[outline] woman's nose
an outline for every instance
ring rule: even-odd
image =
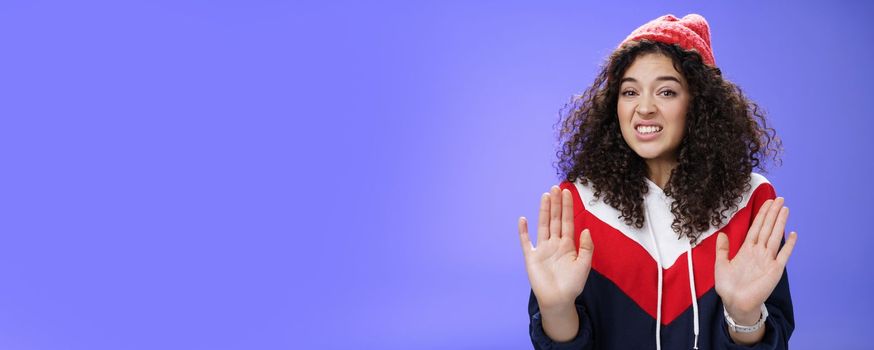
[[[637,113],[643,116],[651,114],[655,111],[655,107],[653,103],[651,98],[647,97],[643,97],[639,99],[639,103],[637,107]]]

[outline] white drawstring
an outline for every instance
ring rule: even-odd
[[[660,337],[660,330],[663,287],[663,271],[661,263],[661,256],[652,225],[652,217],[649,212],[648,207],[644,202],[644,207],[646,211],[647,218],[644,219],[647,222],[651,238],[656,251],[657,258],[656,258],[658,273],[658,293],[657,308],[656,331],[656,349],[661,350]]]
[[[694,279],[694,269],[692,261],[692,245],[690,241],[687,250],[687,261],[689,273],[689,281],[693,311],[693,322],[694,340],[694,344],[693,349],[698,349],[699,321],[698,312],[698,308],[695,284]]]
[[[656,260],[658,272],[658,292],[656,326],[656,349],[661,350],[660,335],[661,315],[663,292],[663,270],[661,262],[661,255],[652,224],[652,216],[650,215],[648,205],[644,203],[647,217],[645,219],[648,225],[649,231],[656,253]],[[698,350],[699,322],[697,295],[694,280],[694,267],[692,261],[692,244],[690,240],[687,249],[687,260],[689,275],[689,281],[691,298],[693,310],[693,328],[694,338],[693,349]]]

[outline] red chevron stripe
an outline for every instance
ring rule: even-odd
[[[574,185],[568,182],[563,182],[560,187],[569,189],[573,193],[575,214],[575,244],[579,248],[579,235],[585,227],[590,230],[595,248],[593,258],[592,267],[614,283],[630,298],[652,317],[656,319],[657,299],[657,265],[648,252],[636,242],[602,221],[586,210]],[[663,271],[662,324],[668,325],[692,305],[689,293],[687,258],[684,252],[670,268]],[[739,210],[720,231],[728,234],[730,245],[729,258],[734,257],[743,242],[753,218],[764,201],[775,198],[775,191],[769,183],[763,183],[755,189],[751,198],[747,205]],[[700,242],[693,250],[693,262],[695,269],[696,294],[699,298],[714,286],[715,241],[718,235],[714,234]]]

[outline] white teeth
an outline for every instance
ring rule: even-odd
[[[637,131],[643,134],[649,134],[661,131],[663,127],[657,126],[648,126],[640,125],[637,127]]]

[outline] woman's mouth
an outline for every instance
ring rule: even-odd
[[[636,125],[635,129],[637,136],[640,140],[645,141],[650,140],[656,138],[663,129],[663,127],[658,125]]]
[[[662,130],[662,126],[652,125],[648,126],[644,125],[638,125],[636,129],[639,133],[644,134],[650,134],[658,132]]]

